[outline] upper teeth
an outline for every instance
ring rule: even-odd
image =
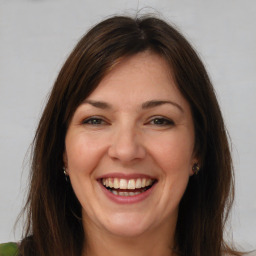
[[[110,178],[103,178],[102,180],[102,184],[107,187],[118,189],[132,189],[143,188],[152,185],[152,184],[154,181],[154,180],[147,178],[128,179]]]

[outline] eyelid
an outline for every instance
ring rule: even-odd
[[[108,121],[106,120],[107,119],[101,116],[90,116],[86,118],[84,118],[81,122],[82,124],[87,125],[92,125],[96,126],[99,125],[103,125],[108,124]],[[99,120],[103,123],[99,124],[94,124],[88,122],[92,120]]]
[[[151,117],[147,123],[150,124],[158,126],[171,126],[175,125],[175,122],[171,119],[164,116],[155,116]],[[163,124],[153,124],[151,123],[155,120],[158,119],[166,123]]]
[[[157,126],[174,126],[175,124],[175,122],[171,119],[164,116],[160,116],[154,116],[150,117],[146,123],[145,124]],[[105,125],[109,125],[110,123],[105,117],[101,116],[100,116],[94,115],[96,116],[90,116],[82,119],[81,124],[86,125],[96,126]],[[90,123],[90,121],[94,121],[92,120],[97,120],[101,123]],[[159,123],[151,123],[157,120],[161,122]]]

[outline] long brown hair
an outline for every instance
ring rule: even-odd
[[[75,195],[69,182],[66,182],[63,172],[63,157],[65,136],[71,117],[78,106],[97,86],[101,80],[122,57],[129,56],[148,50],[158,54],[166,60],[175,78],[177,86],[190,105],[193,115],[195,130],[195,152],[200,160],[201,169],[199,174],[190,178],[188,186],[181,201],[175,237],[176,249],[181,256],[220,256],[225,251],[232,255],[240,255],[227,247],[223,238],[224,228],[233,200],[233,176],[231,156],[226,131],[215,93],[204,66],[195,51],[183,36],[175,29],[161,19],[146,16],[133,18],[121,16],[116,16],[103,21],[91,29],[78,43],[62,68],[57,78],[38,126],[34,140],[31,173],[31,183],[25,210],[27,214],[27,220],[24,236],[20,246],[20,256],[47,256],[51,255],[72,256],[81,256],[83,244],[86,240],[81,221],[81,207]]]

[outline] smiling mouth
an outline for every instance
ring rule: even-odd
[[[120,196],[135,196],[140,194],[146,191],[152,187],[157,181],[156,179],[144,178],[129,179],[109,178],[103,178],[100,180],[102,185],[109,191],[115,195]]]

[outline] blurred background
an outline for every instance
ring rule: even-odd
[[[50,90],[63,63],[79,39],[91,26],[105,18],[115,14],[135,15],[139,11],[143,13],[153,13],[176,25],[196,49],[207,67],[218,97],[232,142],[232,149],[236,179],[236,198],[228,230],[233,228],[233,238],[236,243],[246,249],[256,249],[256,172],[255,168],[256,150],[256,37],[256,0],[250,0],[101,0],[0,0],[0,242],[17,241],[21,238],[21,225],[17,225],[15,232],[13,226],[24,202],[24,197],[26,193],[29,165],[29,149],[41,113]]]

